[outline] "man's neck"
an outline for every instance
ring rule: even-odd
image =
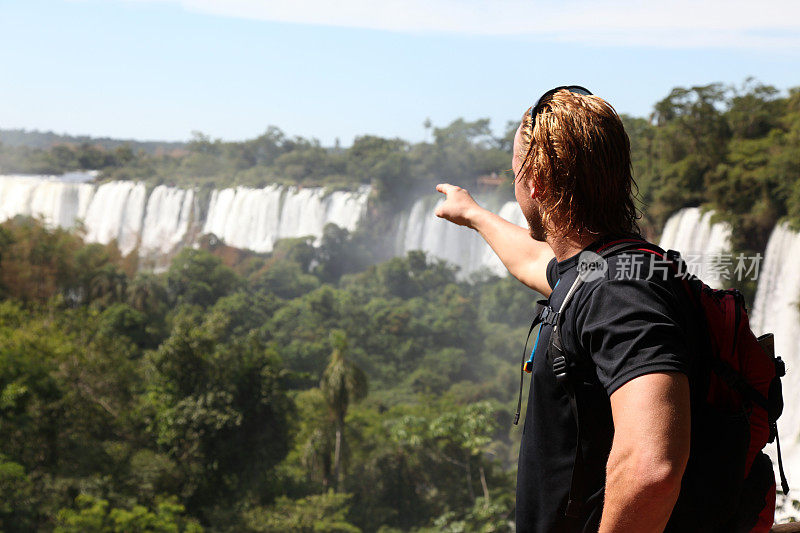
[[[594,235],[588,235],[580,236],[576,234],[570,234],[565,236],[554,237],[549,235],[546,236],[546,241],[550,246],[553,251],[558,262],[563,261],[579,253],[592,243],[601,237]]]

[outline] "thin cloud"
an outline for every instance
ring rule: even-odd
[[[142,2],[167,2],[181,5],[185,10],[223,16],[270,21],[419,33],[452,33],[473,35],[522,36],[557,42],[672,48],[704,47],[800,49],[800,3],[795,0],[774,0],[755,3],[750,0],[682,0],[654,3],[641,1],[599,0],[534,1],[524,0],[343,0],[332,2],[328,0],[126,0]]]

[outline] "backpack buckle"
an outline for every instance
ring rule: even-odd
[[[786,366],[784,362],[781,357],[776,357],[774,361],[775,361],[775,368],[777,377],[784,377],[786,374]]]
[[[552,359],[552,364],[553,370],[558,384],[562,384],[566,381],[567,377],[567,363],[566,359],[562,353],[560,353]]]

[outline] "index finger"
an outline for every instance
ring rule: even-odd
[[[441,183],[436,186],[437,191],[446,195],[451,192],[458,189],[457,188],[457,187],[453,185],[446,183]]]

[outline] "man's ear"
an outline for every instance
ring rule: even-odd
[[[535,200],[537,199],[538,195],[535,186],[532,186],[530,190],[530,197]]]

